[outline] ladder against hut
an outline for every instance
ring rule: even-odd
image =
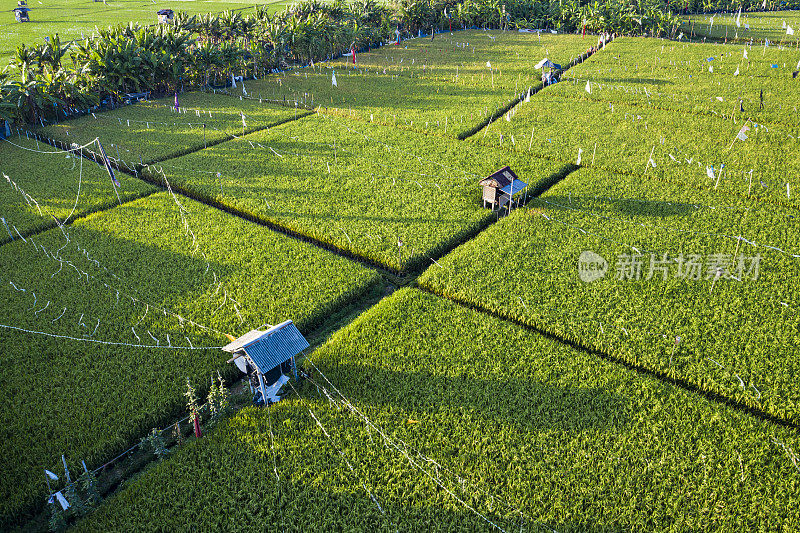
[[[238,368],[250,378],[251,389],[256,393],[256,403],[270,404],[280,400],[279,392],[281,388],[289,379],[288,374],[292,373],[297,378],[296,362],[295,358],[310,346],[290,319],[266,330],[253,330],[238,338],[224,347],[223,350],[234,355],[227,361],[235,363]]]
[[[486,178],[482,179],[479,183],[483,188],[483,207],[486,208],[487,204],[494,210],[506,206],[509,210],[514,202],[514,195],[522,191],[528,184],[519,179],[510,167],[506,166]]]

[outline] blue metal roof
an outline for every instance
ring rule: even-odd
[[[291,320],[289,320],[268,330],[256,339],[251,341],[243,347],[245,351],[255,364],[261,373],[265,373],[295,356],[310,346]]]
[[[513,195],[522,190],[528,185],[520,179],[516,179],[510,184],[505,186],[500,189],[502,193]]]

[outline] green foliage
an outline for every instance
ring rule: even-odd
[[[575,531],[594,529],[739,531],[781,524],[791,530],[797,522],[798,476],[787,450],[799,449],[795,431],[780,427],[545,338],[524,329],[415,290],[403,289],[357,319],[313,355],[314,363],[354,406],[401,448],[409,447],[408,459],[344,405],[316,369],[313,380],[327,388],[335,404],[311,386],[268,409],[247,408],[197,442],[185,446],[169,460],[139,477],[76,528],[80,531],[100,531],[112,528],[178,528],[189,512],[198,528],[259,529],[265,521],[293,530],[421,531],[488,530],[492,527],[450,495],[447,490],[504,530]],[[431,477],[412,467],[410,460],[426,470]],[[326,437],[309,411],[318,419],[330,437]],[[229,513],[233,500],[239,513]]]
[[[0,66],[5,66],[14,49],[23,43],[44,43],[43,39],[57,32],[63,42],[82,39],[91,35],[97,27],[104,29],[112,25],[126,25],[131,22],[147,25],[156,23],[156,11],[160,8],[150,2],[144,3],[138,0],[116,0],[110,4],[90,2],[76,3],[70,0],[50,0],[45,4],[29,3],[31,23],[20,24],[13,22],[13,14],[7,11],[4,20],[4,38],[0,44]],[[217,13],[226,9],[238,9],[251,6],[258,1],[194,0],[190,2],[182,2],[179,8],[191,15],[210,12]],[[282,9],[287,2],[282,1],[269,4],[271,11]],[[176,13],[176,18],[180,18],[180,13]],[[17,4],[13,2],[8,9]]]
[[[194,387],[187,377],[186,384],[187,386],[184,395],[186,398],[186,408],[189,413],[189,419],[190,423],[199,422],[200,415],[196,392]]]
[[[58,229],[0,246],[0,324],[72,337],[141,345],[220,346],[229,342],[219,332],[242,334],[266,322],[277,323],[291,317],[302,331],[310,331],[334,311],[365,292],[378,278],[374,272],[314,247],[183,198],[183,216],[196,240],[185,229],[180,210],[166,191],[84,218],[67,227],[69,244]],[[45,488],[40,469],[55,467],[63,450],[95,467],[130,446],[154,426],[162,426],[184,416],[183,387],[187,377],[195,383],[207,383],[208,376],[220,370],[227,380],[237,373],[221,350],[144,349],[30,335],[3,328],[0,332],[0,362],[5,370],[0,425],[7,430],[0,442],[0,464],[4,472],[0,493],[0,517],[21,519],[43,504]],[[27,461],[19,461],[19,450],[26,450]]]
[[[63,492],[66,499],[70,505],[69,512],[70,516],[81,517],[87,513],[88,507],[84,499],[82,493],[80,495],[78,483],[77,481],[67,485]]]
[[[48,521],[49,531],[56,533],[67,530],[67,524],[65,514],[60,505],[54,498],[53,500],[48,503],[49,515]]]
[[[218,373],[215,380],[214,376],[211,377],[211,384],[209,390],[208,399],[207,403],[209,407],[211,421],[216,422],[230,411],[229,393],[225,386],[224,378]]]
[[[140,440],[139,448],[144,451],[150,449],[160,462],[168,455],[170,451],[166,446],[166,442],[161,431],[157,428],[153,428],[151,432],[145,437]],[[196,416],[196,405],[193,407],[190,403],[189,407],[190,417]],[[190,388],[190,392],[194,393],[194,390]]]
[[[99,491],[97,478],[93,470],[81,474],[79,481],[81,489],[85,495],[87,504],[90,506],[95,506],[102,502],[102,497]]]

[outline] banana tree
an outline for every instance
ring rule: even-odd
[[[68,43],[63,45],[59,36],[57,33],[48,38],[41,52],[41,62],[50,68],[53,72],[60,70],[62,67],[62,60],[69,50],[72,44]]]
[[[10,59],[10,65],[18,70],[20,75],[24,78],[41,71],[41,52],[37,47],[30,48],[23,44],[15,50]]]
[[[39,124],[42,120],[42,110],[56,105],[64,103],[50,93],[50,88],[45,81],[27,73],[23,73],[22,79],[13,80],[2,87],[2,91],[5,95],[2,100],[9,103],[13,106],[15,115],[24,121],[33,124]]]
[[[221,63],[221,54],[220,49],[208,41],[204,41],[201,45],[194,48],[191,55],[191,64],[196,74],[203,78],[202,86],[209,86],[211,75],[217,72]]]

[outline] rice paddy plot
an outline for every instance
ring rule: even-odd
[[[589,99],[554,96],[549,92],[539,94],[529,103],[522,103],[507,115],[508,120],[497,120],[470,141],[513,152],[590,166],[634,176],[653,176],[665,181],[710,191],[723,191],[734,197],[748,197],[789,206],[797,206],[800,199],[800,182],[796,177],[800,167],[800,128],[760,123],[740,117],[737,121],[711,115],[678,115],[670,110]]]
[[[566,531],[598,528],[648,530],[713,528],[722,531],[796,524],[797,472],[790,453],[799,446],[795,433],[568,347],[516,326],[414,289],[403,289],[367,312],[313,354],[312,379],[271,409],[247,408],[219,428],[131,482],[76,528],[80,531],[99,531],[111,528],[179,528],[189,513],[199,528],[259,529],[266,520],[291,530],[341,529],[379,531],[411,530],[530,531]],[[231,513],[228,505],[234,494],[238,513]]]
[[[167,97],[123,106],[113,110],[87,114],[36,130],[44,136],[68,144],[75,142],[83,144],[96,137],[101,140],[109,156],[124,162],[125,167],[132,169],[138,164],[149,164],[198,150],[234,136],[275,126],[305,115],[309,111],[292,109],[279,105],[249,101],[234,100],[224,95],[216,95],[199,92],[192,92],[179,95],[177,112],[174,107],[174,97]]]
[[[728,42],[736,42],[749,41],[762,42],[766,39],[773,43],[786,43],[796,45],[800,36],[800,10],[740,12],[738,10],[730,13],[697,14],[685,17],[681,29],[687,39],[699,40],[705,38],[711,38]],[[786,31],[790,29],[795,32]]]
[[[499,222],[428,269],[419,280],[422,286],[438,293],[544,330],[570,342],[595,348],[629,363],[673,378],[787,420],[797,421],[800,392],[795,380],[796,362],[791,349],[800,330],[795,296],[800,275],[800,242],[797,237],[798,214],[793,210],[657,181],[581,168],[536,200],[533,205]],[[491,273],[503,272],[500,280]]]
[[[45,143],[14,134],[8,139],[0,140],[0,215],[3,226],[0,230],[0,243],[8,242],[47,228],[53,228],[57,225],[153,192],[155,187],[124,175],[117,175],[121,187],[116,188],[105,168],[92,161],[84,160],[74,152],[59,150]]]
[[[800,79],[793,78],[793,72],[800,70],[800,49],[777,46],[702,44],[638,38],[618,38],[604,50],[566,72],[562,82],[548,89],[548,94],[605,102],[666,109],[676,112],[673,121],[679,122],[692,113],[712,115],[732,121],[750,120],[791,130],[797,127],[796,115],[800,101],[797,90]]]
[[[379,279],[373,271],[324,251],[184,198],[177,203],[166,191],[87,217],[67,226],[0,246],[0,358],[3,368],[0,417],[0,463],[5,474],[0,485],[0,524],[12,524],[41,509],[47,496],[43,467],[56,472],[63,453],[72,471],[81,471],[80,460],[93,469],[136,442],[152,428],[182,418],[187,377],[202,391],[207,389],[211,376],[221,371],[228,381],[239,371],[225,363],[229,355],[216,348],[229,342],[225,334],[239,335],[268,323],[276,324],[290,318],[306,333],[332,313],[361,295]]]
[[[335,61],[292,70],[246,83],[231,93],[240,97],[246,92],[250,97],[295,102],[347,117],[356,117],[360,120],[455,137],[462,137],[474,131],[494,114],[531,88],[541,86],[541,71],[533,68],[540,59],[547,56],[565,66],[593,43],[570,35],[535,34],[511,32],[468,30],[443,34],[433,40],[421,38],[403,41],[399,47],[390,45],[365,53],[357,54],[357,63],[353,64],[345,57]]]
[[[533,187],[540,182],[546,182],[563,169],[564,165],[484,147],[465,150],[460,141],[358,122],[318,113],[273,129],[262,131],[166,162],[147,171],[152,178],[172,183],[194,196],[235,209],[260,221],[267,222],[351,252],[391,269],[405,271],[426,264],[497,218],[497,214],[482,207],[478,180],[509,164],[521,178]]]

